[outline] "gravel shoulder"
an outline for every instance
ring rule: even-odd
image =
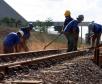
[[[38,71],[32,70],[29,71],[29,74],[23,74],[25,73],[20,74],[16,77],[13,77],[13,80],[34,80],[41,81],[43,82],[39,84],[102,84],[102,69],[100,67],[93,63],[93,61],[89,59],[91,57],[78,57],[73,59],[69,61],[67,61],[61,62],[61,63],[54,66],[48,67],[50,68],[39,69]]]

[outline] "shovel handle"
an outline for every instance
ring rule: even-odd
[[[45,48],[47,47],[60,37],[62,34],[59,34],[58,36],[46,45],[45,45],[43,49],[47,49]]]

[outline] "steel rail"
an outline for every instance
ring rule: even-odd
[[[61,50],[54,49],[49,49],[51,50],[46,50],[42,51],[44,50],[38,51],[31,51],[25,52],[13,53],[4,54],[0,54],[0,58],[5,57],[12,57],[21,55],[28,54],[36,54],[34,55],[38,54],[42,54],[46,55],[52,53],[50,54],[54,53],[54,54],[59,52],[60,51],[62,50],[60,49]]]
[[[62,52],[64,52],[62,51],[66,49],[62,49],[58,50],[52,50],[38,51],[32,51],[26,52],[14,53],[4,54],[0,54],[0,64],[11,62],[14,62],[18,60],[30,59],[34,58],[48,55],[57,54]]]
[[[57,61],[68,60],[78,56],[83,56],[87,54],[89,52],[86,52],[90,49],[83,49],[85,50],[74,51],[72,52],[60,53],[52,55],[47,55],[49,56],[35,58],[27,60],[17,61],[18,62],[8,63],[0,64],[0,80],[3,80],[4,78],[4,76],[6,72],[9,68],[10,66],[12,69],[12,66],[16,67],[21,66],[23,67],[24,66],[35,64],[39,64],[43,62],[47,63],[45,62],[56,60]],[[29,57],[29,53],[25,53],[28,54]],[[14,55],[13,53],[12,55]]]
[[[19,61],[21,62],[17,61],[19,62],[7,63],[5,63],[0,65],[0,68],[12,66],[17,65],[26,65],[24,64],[28,65],[29,64],[42,62],[48,60],[58,59],[56,60],[60,59],[64,58],[62,59],[66,58],[64,59],[68,59],[78,56],[85,55],[87,51],[86,50],[82,50],[80,51],[75,51],[67,53],[63,53],[59,54],[51,55],[43,57],[40,57],[28,60],[24,61]]]

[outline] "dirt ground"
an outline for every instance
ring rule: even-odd
[[[28,46],[30,47],[30,50],[44,50],[44,47],[47,45],[46,43],[33,43],[31,45]],[[46,49],[45,49],[46,50],[46,49],[60,49],[60,48],[66,48],[66,45],[63,44],[60,44],[60,43],[54,43],[50,45],[48,47],[46,47]],[[30,46],[31,46],[31,47]]]
[[[32,42],[28,44],[30,52],[31,51],[35,51],[44,50],[44,47],[48,44],[46,43],[36,42]],[[50,49],[55,49],[66,48],[66,44],[57,43],[53,43],[47,47],[46,48],[45,50]],[[0,48],[0,54],[4,53],[3,52],[3,47],[1,43]]]
[[[43,49],[45,45],[46,45],[54,38],[56,37],[53,37],[51,38],[43,34],[38,35],[38,33],[33,33],[32,31],[31,35],[32,33],[31,37],[32,36],[30,40],[28,42],[29,50],[32,51],[45,50]],[[2,43],[4,42],[2,42],[5,36],[9,33],[13,31],[14,32],[18,30],[18,28],[14,28],[4,27],[0,26],[0,54],[4,53],[3,52],[3,48]],[[58,42],[54,42],[45,49],[55,49],[66,48],[67,45],[63,43]],[[52,36],[53,36],[53,35],[52,34]],[[49,38],[50,38],[50,39],[49,40]]]

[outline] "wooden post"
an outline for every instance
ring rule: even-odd
[[[99,48],[95,48],[94,55],[95,61],[98,66],[99,64],[99,52],[100,52]]]
[[[82,43],[82,25],[81,27],[81,45]]]

